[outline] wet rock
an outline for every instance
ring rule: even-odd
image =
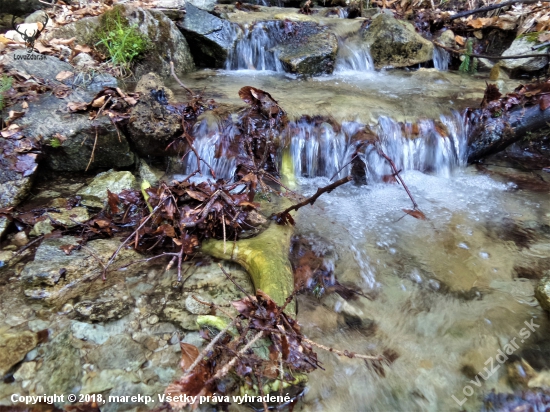
[[[226,60],[229,54],[233,49],[236,38],[241,35],[242,31],[238,26],[215,16],[202,9],[199,5],[193,5],[188,2],[186,6],[186,15],[183,21],[178,26],[188,41],[195,60],[196,64],[200,66],[223,68]],[[204,0],[203,4],[209,3],[209,0]]]
[[[112,170],[98,174],[92,181],[92,182],[76,193],[82,197],[82,204],[89,207],[95,207],[100,208],[104,207],[108,199],[107,190],[117,194],[126,189],[132,189],[136,187],[136,182],[135,178],[130,172],[124,171],[118,172]]]
[[[37,10],[42,9],[48,6],[38,0],[3,0],[1,4],[2,6],[2,13],[11,14],[18,16],[26,14],[35,12]]]
[[[24,128],[25,135],[30,138],[41,139],[45,148],[45,162],[52,169],[56,171],[77,171],[92,170],[96,168],[125,167],[134,164],[134,156],[125,137],[117,132],[116,128],[107,116],[101,116],[93,121],[89,120],[89,114],[67,113],[67,102],[89,102],[95,93],[79,89],[75,89],[66,99],[60,99],[49,93],[45,94],[36,101],[30,103],[26,115],[18,120],[18,124]],[[92,163],[90,161],[95,141],[96,147]],[[62,136],[61,140],[56,136]],[[51,144],[55,140],[57,144]]]
[[[455,35],[452,30],[446,30],[438,36],[437,41],[447,47],[453,48],[456,46]]]
[[[164,174],[163,172],[150,166],[144,159],[140,159],[139,164],[139,174],[142,180],[148,181],[152,186],[156,186]]]
[[[36,334],[28,331],[20,333],[3,333],[0,337],[0,376],[3,376],[9,369],[20,361],[24,359],[25,355],[37,345],[38,341]]]
[[[41,367],[36,374],[37,392],[52,393],[74,393],[78,388],[82,374],[79,350],[72,345],[72,337],[68,329],[57,336],[44,347],[45,356]]]
[[[137,371],[146,360],[146,354],[147,350],[140,344],[132,340],[130,336],[121,334],[110,337],[104,344],[93,349],[88,355],[88,361],[101,369],[117,369]]]
[[[13,375],[15,380],[19,380],[20,381],[32,379],[35,375],[36,371],[36,366],[37,366],[36,362],[26,362],[21,365],[21,366]]]
[[[535,296],[542,308],[547,311],[550,311],[550,273],[543,277],[535,288]]]
[[[215,6],[216,6],[217,2],[216,0],[187,0],[187,5],[191,5],[196,7],[210,12],[213,11]]]
[[[98,344],[102,344],[106,342],[111,335],[102,325],[92,324],[81,322],[75,322],[71,326],[71,331],[74,337],[81,340],[85,341],[89,341]]]
[[[532,50],[532,47],[536,45],[536,42],[530,39],[529,35],[521,36],[515,39],[509,48],[502,53],[503,56],[509,56],[525,54],[541,54],[541,57],[534,57],[519,59],[510,59],[502,60],[500,64],[503,67],[509,69],[518,69],[530,72],[541,69],[548,64],[548,58],[546,55],[547,51],[543,48],[536,50]]]
[[[95,301],[82,301],[76,304],[74,308],[78,318],[87,320],[93,322],[104,322],[115,319],[119,319],[121,318],[130,312],[129,302],[119,299],[107,300],[99,299]]]
[[[2,239],[8,227],[9,227],[10,221],[8,218],[4,216],[0,216],[0,240]]]
[[[22,51],[15,51],[0,57],[0,63],[3,63],[6,69],[16,70],[24,74],[30,75],[47,80],[54,80],[61,71],[68,71],[76,73],[75,69],[72,65],[53,56],[39,54],[40,59],[30,60],[19,59],[15,56]],[[90,101],[94,94],[92,91],[98,91],[104,86],[117,87],[117,80],[111,75],[103,73],[95,76],[85,81],[84,77],[73,76],[63,81],[66,85],[79,86],[89,92],[86,95]]]
[[[210,314],[211,311],[209,306],[200,303],[193,298],[193,296],[195,296],[199,299],[203,301],[206,300],[199,295],[190,295],[186,298],[185,302],[185,306],[188,311],[193,314],[198,315],[205,315]]]
[[[107,276],[106,282],[101,279],[103,268],[97,260],[99,257],[104,263],[108,261],[112,254],[120,245],[120,241],[113,239],[105,239],[88,242],[85,249],[71,251],[70,255],[66,254],[63,249],[67,250],[71,246],[78,246],[77,238],[66,236],[58,239],[45,239],[36,251],[34,261],[27,263],[21,273],[21,278],[24,284],[26,296],[33,299],[38,299],[60,307],[70,299],[89,293],[101,291],[117,282],[122,277],[129,276],[139,269],[130,266],[126,272],[113,271]],[[112,269],[139,259],[139,254],[133,250],[122,248]]]
[[[363,40],[368,45],[376,67],[378,69],[385,67],[405,67],[414,65],[432,60],[434,45],[417,33],[411,23],[397,19],[384,13],[375,17],[367,31],[363,31]]]
[[[98,372],[92,371],[85,374],[82,379],[82,387],[79,394],[89,394],[100,393],[126,383],[138,383],[140,380],[136,373],[129,373],[123,370],[117,369],[109,369],[105,370],[102,370]]]
[[[38,236],[43,234],[47,234],[52,232],[54,228],[52,224],[52,220],[57,224],[70,228],[77,226],[79,223],[83,223],[89,219],[89,215],[87,209],[84,207],[76,207],[69,210],[65,209],[62,209],[58,212],[52,211],[45,214],[40,221],[36,222],[29,234],[29,236]]]
[[[139,81],[137,87],[144,94],[137,104],[132,109],[130,116],[128,127],[128,131],[129,135],[139,152],[144,156],[165,156],[169,153],[166,150],[167,146],[177,137],[181,135],[182,129],[180,116],[170,110],[164,99],[159,99],[159,96],[170,96],[171,92],[166,89],[161,81],[158,77],[148,74]]]
[[[36,154],[20,154],[17,152],[21,141],[15,141],[11,139],[4,139],[0,137],[0,149],[3,153],[0,157],[0,208],[15,206],[21,202],[28,194],[31,188],[38,166]],[[0,233],[2,233],[2,227],[6,230],[8,222],[5,220],[0,221]],[[30,143],[27,139],[23,139],[26,143]]]
[[[133,410],[143,407],[143,403],[138,400],[140,395],[142,396],[150,396],[154,402],[147,405],[147,408],[155,408],[158,404],[158,394],[163,393],[166,388],[166,385],[159,384],[151,385],[147,385],[143,383],[121,383],[111,390],[108,396],[130,396],[130,401],[125,403],[124,406],[130,408],[136,408]],[[101,408],[101,412],[116,412],[120,411],[120,403],[112,402],[107,404]]]
[[[333,73],[338,45],[338,41],[336,37],[333,33],[326,31],[320,33],[311,35],[305,39],[300,40],[298,44],[291,43],[276,47],[279,59],[287,72],[310,76],[314,76],[322,74],[328,74]]]

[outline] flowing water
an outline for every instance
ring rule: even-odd
[[[390,349],[400,356],[381,376],[357,359],[340,358],[320,350],[324,371],[315,372],[297,411],[417,411],[479,410],[482,398],[491,391],[512,392],[504,366],[488,377],[486,366],[511,339],[520,339],[520,332],[531,319],[541,328],[523,340],[513,355],[536,358],[549,346],[549,322],[533,296],[534,281],[522,275],[526,268],[550,269],[550,204],[547,200],[550,178],[542,172],[520,172],[506,164],[495,165],[495,174],[466,165],[468,126],[460,111],[483,95],[484,81],[431,69],[414,72],[374,72],[369,52],[350,42],[341,42],[335,74],[302,81],[275,69],[269,73],[248,70],[209,72],[189,76],[185,81],[190,88],[205,88],[206,94],[237,108],[237,90],[246,84],[268,91],[288,113],[292,120],[285,133],[299,190],[307,197],[328,181],[339,169],[341,177],[350,172],[347,164],[354,152],[353,136],[367,125],[380,136],[380,147],[396,164],[427,220],[418,220],[402,212],[412,205],[402,186],[382,183],[383,176],[393,173],[389,165],[370,144],[358,154],[366,164],[368,186],[347,185],[321,197],[314,205],[298,211],[296,233],[308,239],[315,250],[326,253],[340,282],[377,297],[347,301],[335,294],[319,299],[301,295],[298,318],[310,339],[337,349],[374,354]],[[449,56],[444,50],[436,50],[433,61],[437,70],[448,70]],[[215,144],[211,137],[219,134],[214,127],[197,135],[199,146]],[[331,115],[339,125],[300,118],[303,114]],[[225,159],[217,172],[229,176],[233,166]],[[532,178],[542,185],[537,189],[515,184]],[[243,56],[252,55],[258,45],[246,39],[252,46]],[[474,378],[480,371],[486,378]]]
[[[357,29],[357,23],[342,20],[340,49],[334,75],[301,80],[284,72],[273,50],[278,23],[250,23],[227,62],[226,70],[204,70],[181,78],[187,86],[224,105],[231,114],[243,106],[237,91],[247,85],[268,91],[288,113],[290,123],[282,140],[286,141],[298,190],[308,197],[339,171],[342,177],[350,171],[347,165],[355,151],[354,136],[365,127],[380,136],[380,148],[393,160],[427,220],[418,220],[402,212],[413,207],[402,186],[382,182],[393,171],[370,145],[358,152],[366,167],[368,186],[345,185],[320,197],[314,205],[302,208],[297,214],[296,234],[308,240],[316,251],[325,254],[339,282],[373,297],[346,301],[334,293],[323,297],[299,296],[298,319],[306,336],[323,345],[364,354],[379,354],[389,349],[399,356],[382,376],[361,361],[318,351],[325,370],[313,372],[304,397],[294,411],[440,411],[479,410],[483,397],[492,391],[512,392],[503,366],[486,378],[474,379],[498,353],[511,339],[518,338],[517,354],[531,361],[548,352],[550,323],[533,297],[534,279],[550,268],[550,228],[549,175],[536,171],[519,171],[502,162],[482,169],[465,165],[468,126],[460,113],[465,107],[480,103],[486,80],[445,72],[449,59],[439,49],[434,57],[435,68],[415,71],[375,72],[368,50],[360,47],[346,33]],[[136,298],[136,306],[131,315],[105,326],[105,331],[115,328],[117,333],[135,328],[133,317],[152,309],[146,293],[172,283],[175,273],[173,269],[161,277],[144,265],[142,272],[116,286],[115,296]],[[193,131],[197,151],[216,171],[217,177],[231,178],[236,165],[235,159],[216,155],[220,145],[229,145],[232,135],[223,141],[219,120],[207,114]],[[22,316],[23,299],[12,292],[2,305],[1,325]],[[142,373],[163,374],[155,389],[159,394],[174,375],[179,354],[162,369]],[[66,328],[69,322],[62,313],[51,313],[51,330]],[[520,330],[532,319],[541,328],[519,343]],[[185,172],[194,170],[195,155],[189,154]],[[49,312],[36,304],[32,309],[45,320]],[[189,343],[199,344],[198,334],[187,333]],[[326,121],[309,120],[301,115],[322,115]],[[265,18],[262,11],[237,18]],[[90,379],[97,374],[89,364],[84,365]],[[93,344],[84,340],[77,345],[84,351]],[[68,182],[79,189],[84,182]]]

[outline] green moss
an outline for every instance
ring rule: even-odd
[[[0,109],[1,111],[4,107],[4,93],[9,90],[12,86],[14,80],[10,77],[4,75],[0,77]]]
[[[517,37],[520,39],[524,39],[532,43],[536,43],[538,42],[538,38],[542,32],[532,32],[530,33],[526,33],[519,36]]]
[[[100,19],[100,24],[95,36],[97,40],[95,44],[99,51],[105,54],[114,65],[123,67],[128,70],[132,63],[137,57],[145,52],[150,46],[148,38],[140,32],[136,25],[130,25],[123,13],[123,6],[115,6],[113,9],[103,14]]]

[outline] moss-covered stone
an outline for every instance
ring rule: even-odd
[[[215,257],[234,261],[244,267],[251,277],[255,288],[260,289],[269,295],[281,307],[289,295],[293,292],[294,284],[294,278],[291,265],[288,256],[293,227],[277,225],[273,223],[269,228],[254,238],[240,240],[234,243],[228,241],[225,245],[226,250],[224,253],[224,242],[220,240],[210,240],[203,243],[202,251]],[[287,306],[287,313],[296,314],[296,307],[294,301]]]
[[[363,34],[363,39],[370,49],[376,68],[390,67],[406,67],[429,61],[433,58],[433,44],[415,31],[414,27],[411,23],[397,19],[385,13],[380,13],[373,21],[370,27]]]

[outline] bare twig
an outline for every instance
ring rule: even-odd
[[[384,360],[384,356],[377,356],[357,354],[353,352],[337,350],[323,345],[306,338],[301,338],[301,340],[311,345],[330,352],[334,353],[339,356],[345,356],[349,358],[356,358],[368,360],[373,361],[379,361]]]
[[[351,160],[342,166],[330,179],[331,182],[346,166],[347,166],[353,162],[358,155],[356,154],[353,156],[352,156]]]
[[[418,210],[418,205],[414,199],[410,191],[400,175],[400,171],[398,171],[394,163],[391,158],[390,158],[384,153],[380,147],[377,147],[378,154],[386,159],[389,163],[391,167],[394,172],[394,175],[399,181],[407,193],[413,204],[415,210]]]
[[[97,145],[98,137],[98,132],[96,127],[96,132],[93,146],[91,155],[85,171],[87,171],[94,159],[95,150]]]
[[[284,215],[292,211],[295,211],[306,205],[313,205],[318,198],[324,193],[329,193],[336,188],[352,180],[352,176],[348,176],[341,179],[327,186],[320,188],[318,188],[316,193],[312,196],[299,203],[292,206],[278,213],[272,215],[271,218],[279,218]]]
[[[461,12],[449,17],[449,20],[453,20],[475,14],[482,13],[493,10],[502,8],[513,5],[518,3],[525,4],[531,4],[541,2],[550,2],[550,0],[512,0],[480,8],[472,10]]]
[[[479,54],[467,53],[465,49],[457,50],[443,45],[443,44],[434,41],[433,43],[438,47],[455,54],[466,55],[470,57],[479,58],[484,58],[492,60],[498,60],[515,59],[537,57],[544,57],[547,53],[532,54],[528,54],[505,56],[498,56]]]
[[[256,300],[253,299],[237,282],[232,278],[230,274],[225,271],[223,267],[219,262],[218,265],[225,276],[249,299],[252,303],[256,304]]]
[[[183,88],[189,93],[193,96],[195,95],[193,91],[186,87],[177,76],[175,73],[173,61],[170,61],[171,74],[181,87]]]

